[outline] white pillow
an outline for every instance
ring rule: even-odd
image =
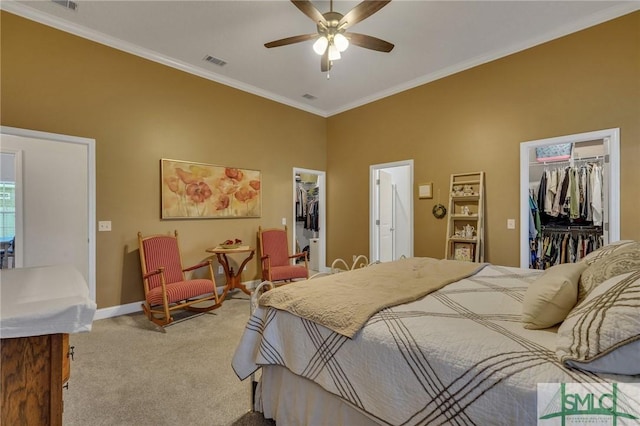
[[[640,269],[610,278],[591,291],[584,300],[573,309],[558,329],[557,346],[556,354],[565,365],[589,371],[630,375],[640,375]]]
[[[589,253],[579,261],[589,265],[598,260],[611,254],[622,247],[634,242],[634,240],[618,240],[620,241],[613,242],[599,248]]]
[[[596,258],[591,262],[583,262],[589,265],[587,269],[582,274],[579,287],[578,300],[580,301],[585,298],[588,293],[606,280],[615,276],[640,269],[640,242],[632,241],[623,244],[614,245],[615,249],[605,250],[605,254]]]
[[[583,263],[568,263],[556,265],[548,269],[533,282],[526,291],[523,302],[522,321],[526,329],[544,329],[563,321],[577,302],[578,287],[581,274],[588,266]]]

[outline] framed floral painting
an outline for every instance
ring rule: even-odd
[[[241,169],[193,162],[165,159],[161,159],[161,219],[221,218],[253,218],[261,216],[261,174],[259,170]]]

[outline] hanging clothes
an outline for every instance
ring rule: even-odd
[[[534,201],[537,207],[543,225],[553,224],[553,223],[565,225],[573,224],[602,226],[603,210],[602,178],[603,170],[600,164],[594,162],[578,166],[560,167],[552,169],[545,168],[540,181],[537,192],[534,196]]]
[[[602,227],[603,221],[603,168],[598,160],[553,168],[545,165],[537,190],[530,190],[529,198],[530,216],[529,224],[530,268],[543,269],[562,263],[573,263],[579,261],[586,255],[604,244],[604,239]]]
[[[530,268],[535,269],[547,269],[558,264],[567,263],[575,263],[591,252],[603,246],[604,240],[601,228],[588,228],[580,229],[571,229],[543,228],[541,233],[533,243],[537,249],[532,251],[530,263]]]
[[[316,187],[309,191],[306,196],[307,201],[306,204],[305,209],[304,228],[311,231],[318,232],[320,227],[319,228],[318,188]]]
[[[306,215],[307,195],[307,191],[301,186],[303,185],[298,184],[296,190],[296,202],[295,206],[296,216],[296,221],[301,221],[305,220]]]
[[[595,226],[602,226],[603,216],[603,202],[602,185],[603,179],[601,166],[597,164],[593,164],[591,173],[589,177],[591,185],[592,196],[590,199],[592,217],[592,221]]]

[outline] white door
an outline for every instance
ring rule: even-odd
[[[378,260],[382,262],[390,261],[394,259],[394,229],[393,204],[394,200],[392,175],[379,169],[378,174],[378,213],[379,211],[378,221],[379,245]]]
[[[384,261],[413,256],[413,159],[398,162],[370,165],[370,232],[370,247],[369,251],[370,261]],[[380,190],[378,183],[379,179],[387,189]],[[389,174],[391,182],[391,189],[388,188],[389,184],[388,179]],[[384,173],[381,179],[380,172]]]
[[[93,140],[62,135],[2,127],[2,148],[21,152],[23,181],[22,190],[22,212],[16,207],[16,216],[21,219],[22,236],[16,226],[16,266],[27,267],[66,264],[74,266],[85,278],[88,284],[91,298],[95,301],[95,180]]]

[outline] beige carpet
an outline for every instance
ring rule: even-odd
[[[75,347],[75,358],[71,365],[71,376],[68,389],[64,391],[63,425],[204,425],[263,426],[276,424],[266,420],[258,413],[250,413],[250,381],[241,382],[231,368],[231,360],[249,315],[249,297],[242,293],[234,293],[219,309],[178,322],[161,331],[140,313],[95,321],[91,332],[70,335],[70,344]]]

